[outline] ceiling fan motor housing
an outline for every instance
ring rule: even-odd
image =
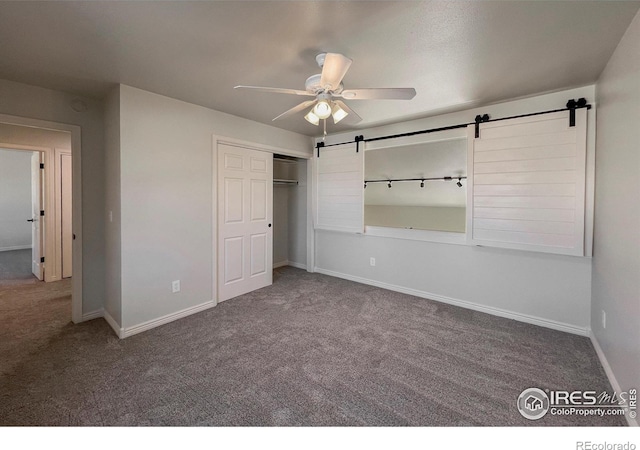
[[[320,80],[321,82],[321,74],[316,74],[307,78],[305,82],[305,87],[306,91],[315,94],[323,93],[325,90],[321,85]],[[337,89],[332,90],[331,92],[336,94],[341,93],[344,88],[342,81]]]

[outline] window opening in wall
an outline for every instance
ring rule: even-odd
[[[400,228],[464,233],[466,226],[466,188],[467,142],[465,138],[454,139],[365,151],[365,197],[364,216],[365,226]]]

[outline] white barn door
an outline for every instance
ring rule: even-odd
[[[272,247],[273,157],[271,153],[218,143],[218,301],[223,301],[272,284]]]
[[[479,124],[480,136],[475,138],[474,125],[469,126],[467,227],[470,244],[580,256],[584,256],[587,109],[575,110],[575,125],[570,125],[570,112],[564,111]]]

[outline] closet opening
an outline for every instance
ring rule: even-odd
[[[273,270],[286,266],[290,266],[306,270],[307,251],[307,160],[286,155],[274,154],[273,162]]]

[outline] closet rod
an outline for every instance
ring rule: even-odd
[[[382,136],[373,138],[364,138],[358,135],[354,140],[331,144],[326,144],[323,142],[317,142],[316,147],[319,156],[320,147],[322,148],[359,142],[370,142],[382,140],[398,138],[449,130],[467,127],[467,126],[482,123],[493,122],[518,118],[547,114],[564,111],[570,111],[572,116],[570,119],[573,122],[573,117],[575,110],[585,108],[590,111],[591,105],[587,103],[586,99],[582,98],[576,100],[572,99],[567,102],[567,106],[563,108],[538,112],[524,114],[494,119],[490,119],[487,114],[476,116],[475,122],[464,123],[445,127],[441,127],[391,135]],[[570,126],[574,126],[571,122]]]

